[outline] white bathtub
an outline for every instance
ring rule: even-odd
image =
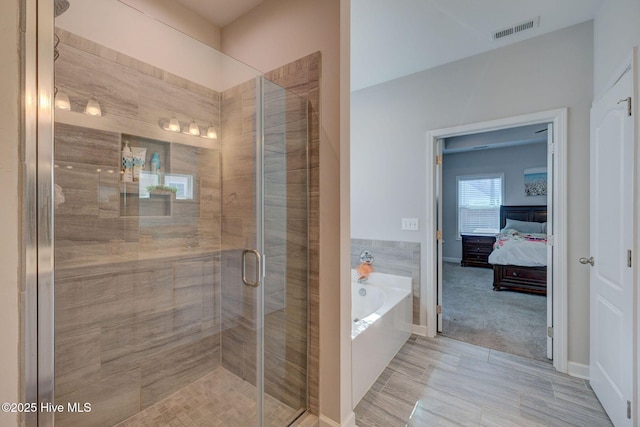
[[[355,407],[410,336],[412,323],[412,289],[411,278],[380,273],[371,273],[367,282],[361,285],[356,282],[356,272],[352,271],[352,397]]]

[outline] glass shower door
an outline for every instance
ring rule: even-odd
[[[261,77],[234,88],[223,96],[222,109],[223,137],[222,276],[222,363],[226,369],[256,386],[256,402],[259,414],[258,425],[278,427],[288,425],[307,409],[308,278],[307,185],[307,101]],[[224,123],[235,114],[234,109],[243,104],[245,111],[255,111],[255,122],[243,127],[225,130]]]
[[[270,81],[263,79],[262,99],[263,155],[263,251],[265,262],[265,276],[263,288],[264,354],[265,426],[284,426],[308,407],[307,371],[307,359],[309,322],[308,309],[309,302],[308,285],[308,165],[307,151],[308,143],[308,101]]]

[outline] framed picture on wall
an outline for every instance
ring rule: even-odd
[[[547,196],[547,167],[536,167],[534,168],[530,168],[524,169],[524,186],[525,196]]]
[[[177,188],[176,199],[180,200],[193,199],[193,176],[184,174],[164,174],[164,185]]]

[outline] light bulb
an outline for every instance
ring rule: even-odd
[[[64,92],[60,91],[56,94],[54,101],[55,108],[63,110],[71,110],[70,102],[69,98]]]
[[[218,139],[217,132],[211,123],[207,130],[206,137],[210,139]]]
[[[199,127],[195,122],[193,119],[189,126],[189,132],[191,135],[198,136],[200,135],[200,131]]]
[[[168,129],[169,130],[175,132],[180,132],[181,128],[179,121],[174,117],[172,117],[169,122]]]
[[[101,108],[100,105],[96,99],[92,96],[87,103],[85,110],[85,114],[93,116],[102,116]]]

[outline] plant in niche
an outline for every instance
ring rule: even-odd
[[[152,185],[146,187],[147,192],[152,193],[177,193],[178,189],[176,187],[160,185]]]

